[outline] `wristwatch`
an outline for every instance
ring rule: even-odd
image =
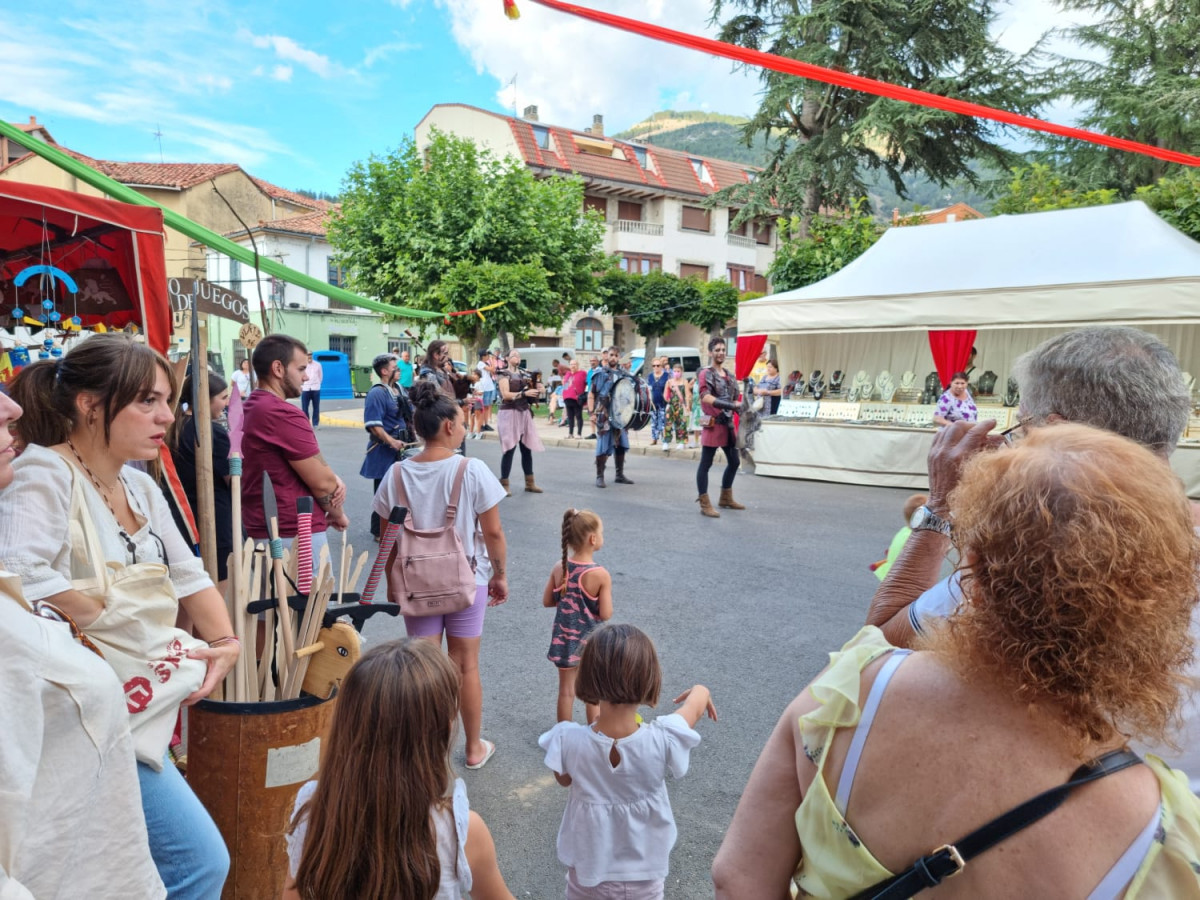
[[[923,505],[916,510],[910,519],[909,526],[912,531],[936,531],[948,537],[952,534],[952,525],[950,521],[939,516],[928,507]]]

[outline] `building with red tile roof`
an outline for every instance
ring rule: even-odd
[[[729,227],[738,209],[705,206],[708,197],[727,187],[752,181],[759,170],[754,167],[633,141],[615,139],[604,134],[602,116],[596,115],[590,128],[577,129],[540,122],[536,106],[527,107],[521,118],[462,104],[436,104],[414,129],[418,148],[427,145],[434,129],[472,140],[498,157],[511,156],[521,161],[538,177],[579,176],[585,187],[584,205],[605,217],[604,251],[619,258],[622,269],[642,273],[660,269],[684,277],[729,280],[743,291],[768,291],[766,272],[774,258],[777,237],[773,222],[745,223],[733,231]],[[595,341],[633,347],[637,342],[627,322],[618,320],[597,331],[595,315],[586,315],[575,325],[567,324],[565,338],[587,352]],[[696,329],[686,326],[663,339],[664,344],[699,344],[701,337]]]

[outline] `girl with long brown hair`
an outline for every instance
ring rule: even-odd
[[[570,508],[564,514],[562,525],[562,557],[551,572],[543,593],[543,606],[556,609],[548,658],[558,668],[559,684],[556,721],[571,721],[573,713],[576,674],[585,641],[595,627],[612,616],[612,581],[609,573],[593,562],[594,553],[603,546],[603,523],[593,511]],[[592,723],[598,712],[598,706],[586,704],[587,721]]]
[[[460,678],[456,666],[430,641],[408,638],[374,646],[351,670],[342,684],[318,779],[301,787],[287,841],[289,872],[283,900],[325,900],[336,897],[375,898],[379,900],[455,900],[469,895],[476,900],[513,900],[500,873],[490,832],[478,814],[469,810],[464,782],[455,778],[448,758],[458,711]]]

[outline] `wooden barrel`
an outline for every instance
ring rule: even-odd
[[[316,777],[324,741],[334,709],[334,701],[307,695],[300,698],[278,702],[238,703],[203,700],[188,711],[187,780],[216,823],[228,847],[232,863],[221,900],[274,900],[280,896],[288,869],[285,837],[297,792],[305,782]]]

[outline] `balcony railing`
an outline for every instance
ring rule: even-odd
[[[754,238],[731,233],[727,233],[726,237],[728,245],[749,249],[756,249],[758,245]]]
[[[616,231],[619,232],[637,234],[651,236],[663,236],[663,226],[658,224],[627,220],[617,220],[616,225]]]

